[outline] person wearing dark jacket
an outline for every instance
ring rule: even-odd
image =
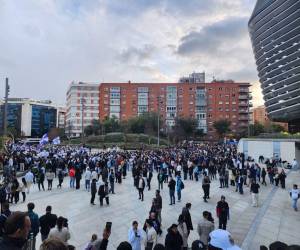
[[[191,216],[189,211],[191,208],[192,203],[191,205],[191,203],[187,203],[185,207],[182,210],[183,221],[186,223],[188,231],[188,235],[189,235],[191,230],[193,230],[193,226]]]
[[[156,200],[157,206],[156,204],[157,210],[157,218],[161,224],[162,218],[161,219],[162,204],[162,198],[160,194],[160,190],[156,190]]]
[[[80,181],[82,177],[82,175],[81,171],[79,167],[77,167],[75,173],[76,187],[76,189],[80,189]]]
[[[32,249],[35,250],[36,241],[36,237],[39,232],[39,219],[38,215],[34,212],[33,211],[35,207],[34,203],[28,203],[27,208],[28,206],[28,215],[30,219],[31,225],[31,229],[29,233],[29,238],[32,239]]]
[[[5,222],[7,219],[11,214],[11,212],[9,208],[9,203],[7,202],[3,204],[3,208],[2,212],[3,211],[0,216],[0,237],[2,237],[4,233],[4,228]]]
[[[0,242],[0,249],[15,250],[20,250],[24,249],[24,246],[27,241],[28,236],[31,226],[31,224],[30,219],[26,213],[22,212],[15,212],[6,220],[5,225],[5,233],[3,238]]]
[[[51,206],[47,206],[46,209],[46,214],[40,217],[39,221],[41,230],[40,229],[41,234],[41,238],[42,242],[47,239],[50,231],[50,229],[54,228],[56,225],[57,217],[56,215],[51,213],[52,209],[52,207]]]
[[[176,182],[173,178],[172,175],[168,185],[169,189],[170,200],[170,204],[168,205],[172,205],[175,204],[175,192]]]
[[[180,250],[182,249],[183,241],[181,236],[179,232],[178,231],[177,226],[176,224],[172,224],[172,225],[168,230],[168,232],[165,239],[165,249],[168,250]]]
[[[93,179],[91,185],[91,198],[90,203],[93,205],[95,205],[94,200],[95,202],[95,198],[97,191],[97,180],[95,179]]]
[[[219,229],[221,229],[226,230],[227,220],[229,220],[229,208],[228,204],[225,200],[225,196],[222,195],[221,197],[221,201],[218,202],[216,208],[217,216],[219,219]]]

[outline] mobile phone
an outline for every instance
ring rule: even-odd
[[[111,232],[112,222],[106,222],[106,226],[105,227],[107,231]]]

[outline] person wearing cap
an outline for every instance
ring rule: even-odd
[[[179,232],[178,231],[177,226],[176,224],[172,224],[170,228],[169,227],[168,232],[165,239],[165,249],[168,250],[182,250],[183,242],[182,238]]]
[[[223,229],[226,230],[227,222],[228,219],[229,221],[229,206],[227,202],[225,200],[225,195],[224,197],[222,194],[221,199],[217,204],[216,210],[217,216],[219,219],[219,229]]]
[[[153,246],[156,244],[157,240],[157,234],[154,228],[153,229],[153,224],[151,220],[149,219],[147,219],[146,222],[146,235],[145,246],[145,250],[152,250]]]

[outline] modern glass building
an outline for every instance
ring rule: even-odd
[[[289,122],[289,130],[292,132],[300,132],[300,0],[258,0],[255,7],[252,15],[249,21],[249,30],[257,66],[258,74],[263,92],[264,99],[267,112],[270,119],[274,121],[285,122]]]
[[[8,103],[7,122],[7,127],[9,131],[15,130],[17,133],[21,131],[21,119],[22,109],[22,105],[18,103]],[[4,105],[1,105],[0,110],[0,128],[3,129]]]
[[[56,126],[57,111],[55,107],[36,105],[32,105],[31,129],[31,136],[34,137],[40,137],[44,134],[50,131],[51,128],[55,128]]]

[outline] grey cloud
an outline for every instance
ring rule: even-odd
[[[213,54],[215,55],[223,51],[227,51],[242,39],[247,33],[247,18],[241,17],[233,17],[220,21],[208,26],[206,26],[197,32],[192,32],[185,36],[181,38],[177,53],[183,56],[188,56],[208,54]]]
[[[155,51],[155,46],[154,46],[150,44],[145,44],[144,46],[140,48],[136,47],[130,47],[126,49],[121,52],[119,57],[122,62],[133,63],[139,63],[145,60],[150,58],[151,56]]]

